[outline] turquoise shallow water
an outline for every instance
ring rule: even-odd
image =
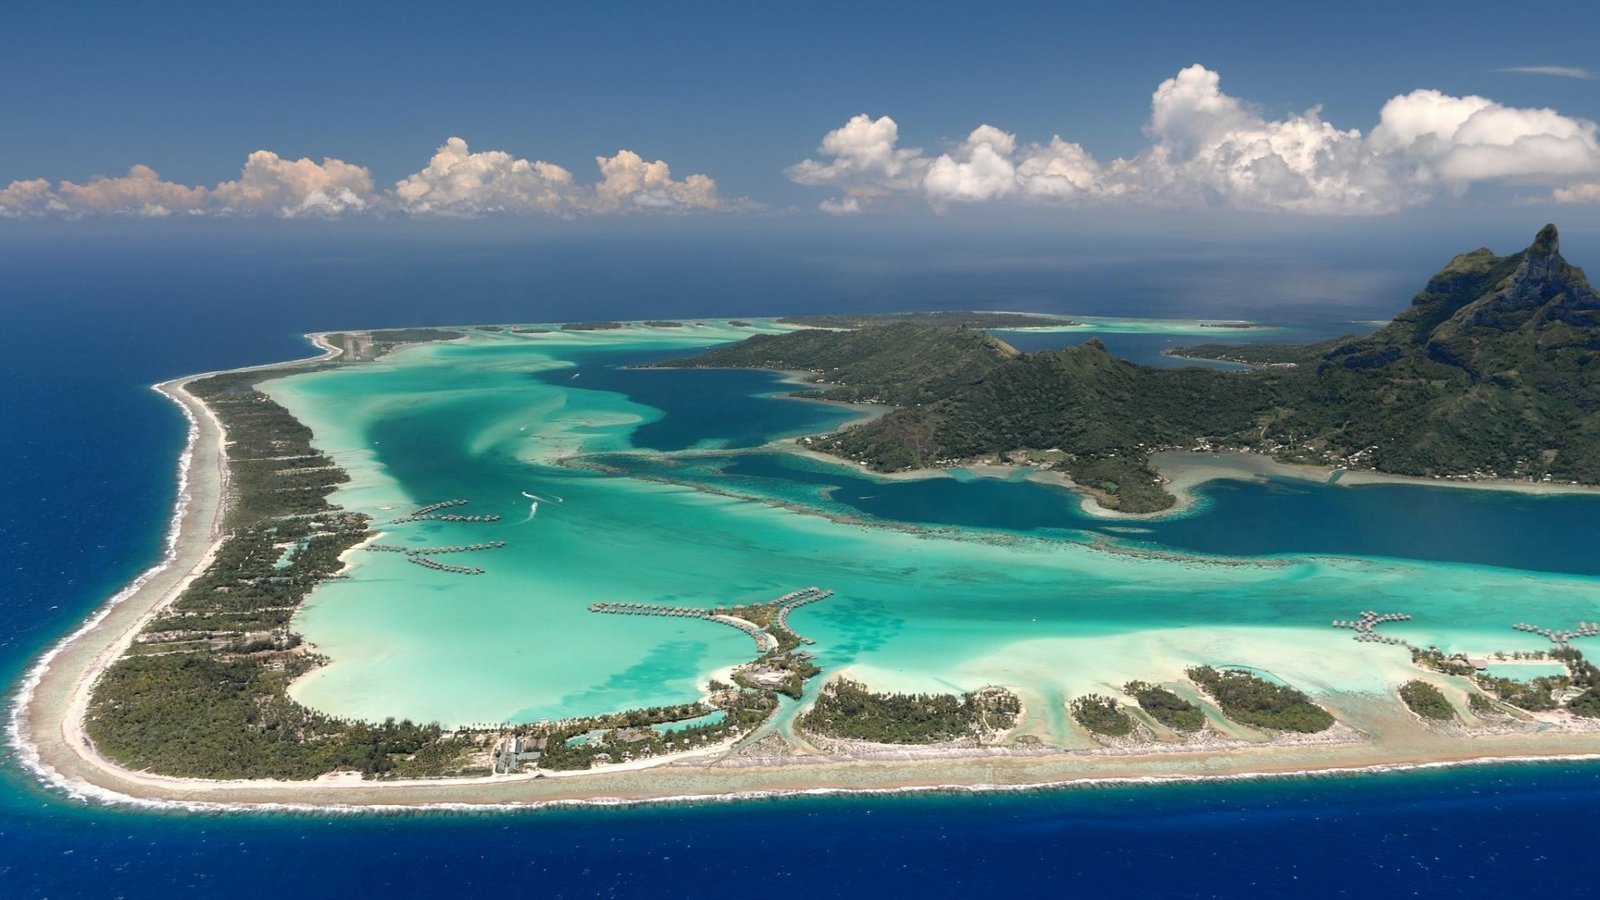
[[[792,626],[817,640],[819,663],[888,689],[963,690],[998,682],[1021,691],[1037,734],[1065,740],[1061,698],[1136,678],[1166,680],[1195,662],[1253,665],[1332,700],[1386,691],[1409,670],[1404,649],[1356,644],[1327,624],[1369,608],[1410,611],[1413,621],[1384,628],[1411,641],[1467,651],[1541,649],[1540,639],[1508,630],[1520,619],[1563,625],[1600,617],[1600,586],[1590,569],[1530,550],[1487,567],[1477,555],[1429,551],[1423,543],[1350,541],[1343,503],[1374,503],[1401,510],[1418,498],[1464,536],[1514,527],[1525,499],[1462,491],[1320,487],[1275,510],[1270,495],[1247,521],[1230,514],[1227,490],[1190,518],[1134,526],[1087,519],[1065,491],[1022,482],[957,477],[891,482],[785,454],[748,451],[769,440],[835,428],[851,414],[840,408],[769,396],[783,386],[769,373],[621,369],[750,332],[714,324],[706,327],[537,336],[479,335],[464,343],[410,348],[382,364],[284,379],[268,387],[353,474],[337,500],[382,522],[436,500],[469,498],[465,511],[503,515],[493,524],[419,522],[384,527],[383,542],[422,546],[504,539],[509,547],[452,560],[485,566],[487,575],[467,577],[424,571],[395,554],[354,552],[352,578],[319,588],[299,616],[298,628],[334,661],[296,686],[299,699],[337,714],[466,723],[547,718],[694,699],[709,674],[752,656],[750,641],[734,630],[692,620],[604,617],[587,612],[589,602],[611,600],[710,606],[767,599],[810,584],[834,589],[837,596],[794,613]],[[1561,498],[1574,521],[1597,521],[1600,498]],[[575,454],[601,455],[589,469],[555,464]]]

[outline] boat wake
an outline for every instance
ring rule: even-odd
[[[563,498],[554,496],[547,498],[538,495],[523,491],[522,496],[532,501],[528,516],[523,523],[533,520],[536,515],[541,502],[549,502],[552,500],[557,503],[564,503]]]

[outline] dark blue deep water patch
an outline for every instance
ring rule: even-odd
[[[1200,488],[1206,508],[1198,515],[1139,523],[1152,531],[1142,538],[1175,549],[1231,555],[1295,553],[1389,556],[1435,561],[1458,562],[1600,576],[1600,495],[1538,495],[1410,485],[1329,486],[1279,478],[1250,482],[1218,480]]]
[[[701,898],[762,892],[819,898],[1127,895],[1172,898],[1493,897],[1578,884],[1570,864],[1583,859],[1594,838],[1587,821],[1600,806],[1600,768],[1551,764],[1320,779],[1065,790],[1011,794],[804,798],[725,804],[463,815],[418,814],[404,817],[204,816],[120,812],[30,800],[11,803],[0,830],[0,894],[11,897],[285,897],[453,896],[491,889],[535,891],[541,897]]]
[[[803,389],[788,383],[778,373],[748,370],[637,368],[655,362],[696,355],[699,349],[642,353],[638,351],[583,354],[576,368],[552,370],[533,376],[552,384],[621,393],[638,403],[666,412],[660,419],[640,425],[631,436],[635,447],[667,451],[689,449],[705,442],[728,450],[759,446],[780,437],[832,430],[853,415],[839,406],[788,398],[776,403],[772,398]]]
[[[1600,574],[1600,495],[1538,495],[1411,485],[1327,485],[1288,479],[1220,480],[1201,485],[1199,509],[1185,516],[1145,520],[1108,519],[1083,513],[1077,496],[1058,486],[1022,480],[1022,469],[1009,479],[988,477],[881,479],[840,466],[774,451],[702,458],[700,468],[680,473],[656,460],[618,458],[610,462],[639,474],[694,481],[728,477],[726,487],[737,487],[741,478],[762,490],[797,500],[807,499],[783,488],[799,484],[838,508],[897,523],[1022,531],[1081,530],[1163,549],[1231,556],[1290,554],[1382,556],[1476,564],[1583,575]]]
[[[760,453],[730,457],[721,471],[729,476],[820,487],[834,503],[879,519],[925,525],[1007,529],[1019,531],[1077,528],[1096,521],[1082,514],[1077,496],[1062,488],[1019,480],[932,477],[923,479],[885,480],[855,474],[843,466],[819,463],[780,453]]]

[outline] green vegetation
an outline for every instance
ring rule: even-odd
[[[826,684],[812,708],[796,722],[804,730],[825,736],[895,744],[925,744],[974,737],[981,738],[1013,728],[1021,708],[1019,698],[1002,688],[988,688],[962,695],[874,693],[858,682],[842,678]]]
[[[1600,707],[1600,669],[1586,659],[1581,652],[1571,646],[1561,646],[1544,654],[1567,665],[1567,675],[1543,676],[1524,681],[1481,673],[1474,675],[1475,684],[1484,691],[1509,704],[1528,711],[1549,711],[1562,707],[1557,695],[1570,691],[1583,691],[1567,701],[1566,708],[1578,715],[1593,716]]]
[[[1068,704],[1073,719],[1090,731],[1103,736],[1122,737],[1131,734],[1134,729],[1134,722],[1113,697],[1097,694],[1088,694],[1074,699]]]
[[[612,330],[624,328],[624,323],[604,321],[593,321],[589,322],[578,322],[566,323],[560,327],[565,331],[581,331]]]
[[[857,330],[760,336],[673,365],[754,367],[813,371],[823,398],[890,403],[901,408],[811,445],[885,472],[1052,449],[1065,454],[1061,466],[1078,482],[1127,512],[1165,509],[1173,501],[1148,475],[1147,454],[1157,449],[1205,446],[1262,451],[1288,461],[1362,467],[1415,476],[1507,477],[1600,483],[1600,295],[1558,254],[1555,229],[1547,226],[1527,250],[1502,258],[1482,249],[1456,258],[1417,295],[1410,308],[1373,334],[1305,347],[1201,346],[1181,353],[1247,360],[1264,367],[1245,372],[1140,367],[1112,357],[1097,340],[1060,351],[1020,354],[973,329],[920,317],[888,324],[878,316],[824,320]]]
[[[673,328],[681,328],[686,327],[684,323],[676,321],[664,320],[649,320],[643,323],[650,327]]]
[[[1077,485],[1093,492],[1101,506],[1111,509],[1136,513],[1148,513],[1170,508],[1177,500],[1161,486],[1163,480],[1149,465],[1144,456],[1077,458],[1063,462],[1060,466]]]
[[[651,726],[699,718],[711,710],[699,704],[648,708],[601,716],[523,726],[510,732],[539,747],[538,767],[556,770],[588,769],[597,763],[640,759],[707,746],[756,728],[776,709],[777,703],[771,691],[745,690],[714,683],[712,705],[726,714],[719,722],[693,725],[669,731],[657,730]]]
[[[666,367],[755,368],[811,372],[820,388],[802,395],[849,402],[878,402],[910,407],[942,400],[964,387],[980,382],[987,373],[1017,354],[1010,346],[976,329],[897,323],[855,331],[804,330],[783,334],[755,335],[739,343],[717,348],[691,359],[661,363]]]
[[[1584,690],[1567,703],[1567,708],[1575,715],[1592,718],[1600,716],[1600,668],[1590,662],[1577,650],[1569,646],[1551,651],[1550,656],[1561,660],[1568,666],[1571,688]]]
[[[463,336],[460,331],[431,328],[408,328],[370,331],[370,358],[378,358],[406,344],[456,340]]]
[[[1133,681],[1124,685],[1123,691],[1136,699],[1141,709],[1158,722],[1176,731],[1190,733],[1198,731],[1204,727],[1206,721],[1204,713],[1198,706],[1183,699],[1169,689],[1139,681]]]
[[[1224,714],[1242,724],[1287,731],[1314,733],[1326,730],[1336,722],[1330,713],[1315,704],[1302,692],[1290,686],[1276,684],[1244,671],[1215,669],[1209,665],[1187,669],[1186,675],[1215,699]]]
[[[799,700],[803,694],[804,683],[822,671],[812,660],[808,654],[780,649],[770,652],[754,662],[736,669],[733,674],[734,681],[745,688],[774,691]]]
[[[1050,315],[1033,315],[1021,313],[968,311],[933,311],[927,312],[872,313],[793,316],[780,319],[780,323],[816,328],[856,329],[874,326],[901,324],[993,329],[1011,329],[1068,326],[1079,324],[1072,320]]]
[[[1468,708],[1476,715],[1503,715],[1503,713],[1488,696],[1476,691],[1469,691],[1468,696]]]
[[[462,336],[461,332],[454,330],[431,328],[402,328],[398,329],[375,330],[369,333],[375,342],[390,344],[415,343],[455,340]]]
[[[370,331],[337,332],[325,334],[325,342],[343,352],[336,361],[340,364],[370,362],[406,344],[460,339],[463,335],[462,331],[430,328],[411,328]],[[483,326],[477,330],[498,330],[498,326]]]
[[[1571,700],[1568,704],[1568,709],[1576,715],[1589,718],[1600,718],[1600,687],[1590,688]]]
[[[1441,722],[1449,721],[1455,718],[1455,710],[1438,688],[1429,682],[1413,679],[1400,686],[1399,691],[1400,697],[1411,710],[1424,719]]]
[[[1566,685],[1566,678],[1538,678],[1524,682],[1509,678],[1480,674],[1474,679],[1480,688],[1507,703],[1527,711],[1547,711],[1556,709],[1559,705],[1553,693]]]
[[[1264,367],[1278,366],[1283,367],[1317,364],[1321,360],[1320,351],[1332,346],[1332,342],[1326,344],[1306,345],[1236,344],[1229,343],[1205,344],[1183,347],[1170,351],[1170,355],[1180,358],[1203,360],[1217,360]]]
[[[315,663],[305,655],[174,652],[126,657],[113,666],[97,686],[88,721],[90,735],[101,753],[132,769],[186,777],[309,779],[333,770],[358,770],[370,775],[398,774],[425,746],[442,742],[439,728],[389,720],[379,725],[325,717],[287,698],[284,688]],[[450,751],[430,774],[448,773],[471,744],[447,740]]]
[[[98,750],[130,768],[180,776],[310,778],[334,769],[355,769],[371,775],[417,774],[421,759],[431,775],[459,771],[474,743],[445,736],[437,726],[390,721],[376,724],[329,718],[293,702],[284,692],[289,682],[318,664],[288,627],[293,610],[318,583],[340,569],[339,555],[368,536],[366,519],[331,507],[325,498],[347,476],[310,444],[311,432],[255,387],[276,372],[220,374],[190,384],[189,391],[206,402],[228,430],[232,497],[226,523],[229,532],[211,566],[143,630],[129,654],[112,666],[96,686],[86,724]]]
[[[1472,676],[1478,671],[1465,657],[1459,654],[1448,656],[1436,648],[1421,649],[1413,648],[1411,652],[1413,663],[1423,668],[1449,675]]]

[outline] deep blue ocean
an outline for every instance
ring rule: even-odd
[[[667,807],[565,810],[508,815],[312,816],[149,813],[82,805],[38,787],[8,758],[0,761],[0,897],[431,896],[500,890],[546,897],[692,897],[757,892],[812,897],[1120,894],[1171,897],[1484,897],[1582,886],[1600,812],[1600,766],[1556,763],[1279,781],[951,796],[819,797]],[[463,247],[322,247],[315,237],[240,247],[186,235],[181,242],[134,238],[93,244],[21,239],[0,245],[0,378],[5,426],[0,435],[0,683],[13,684],[35,656],[160,555],[184,428],[180,414],[147,385],[183,373],[284,359],[308,352],[299,334],[314,329],[462,322],[769,314],[812,309],[1001,307],[1100,315],[1237,317],[1274,309],[1327,323],[1391,315],[1438,262],[1366,272],[1340,289],[1341,308],[1283,306],[1279,285],[1252,268],[1231,287],[1212,278],[1202,298],[1172,293],[1173,272],[1107,265],[1070,275],[1040,267],[996,281],[990,269],[964,277],[868,278],[824,258],[699,254],[611,246]],[[1328,528],[1277,537],[1309,552],[1372,552],[1402,539],[1408,555],[1442,559],[1480,552],[1447,540],[1448,510],[1423,512],[1435,523],[1414,534],[1346,529],[1349,545],[1325,546]],[[1575,517],[1549,541],[1515,542],[1493,563],[1592,572],[1594,520]],[[1214,490],[1210,500],[1244,512],[1266,503],[1317,503],[1317,492],[1263,498],[1261,486],[1240,485]],[[1150,537],[1171,545],[1241,553],[1193,521],[1175,520]],[[1360,508],[1305,510],[1357,521]],[[1333,492],[1359,508],[1358,491]]]

